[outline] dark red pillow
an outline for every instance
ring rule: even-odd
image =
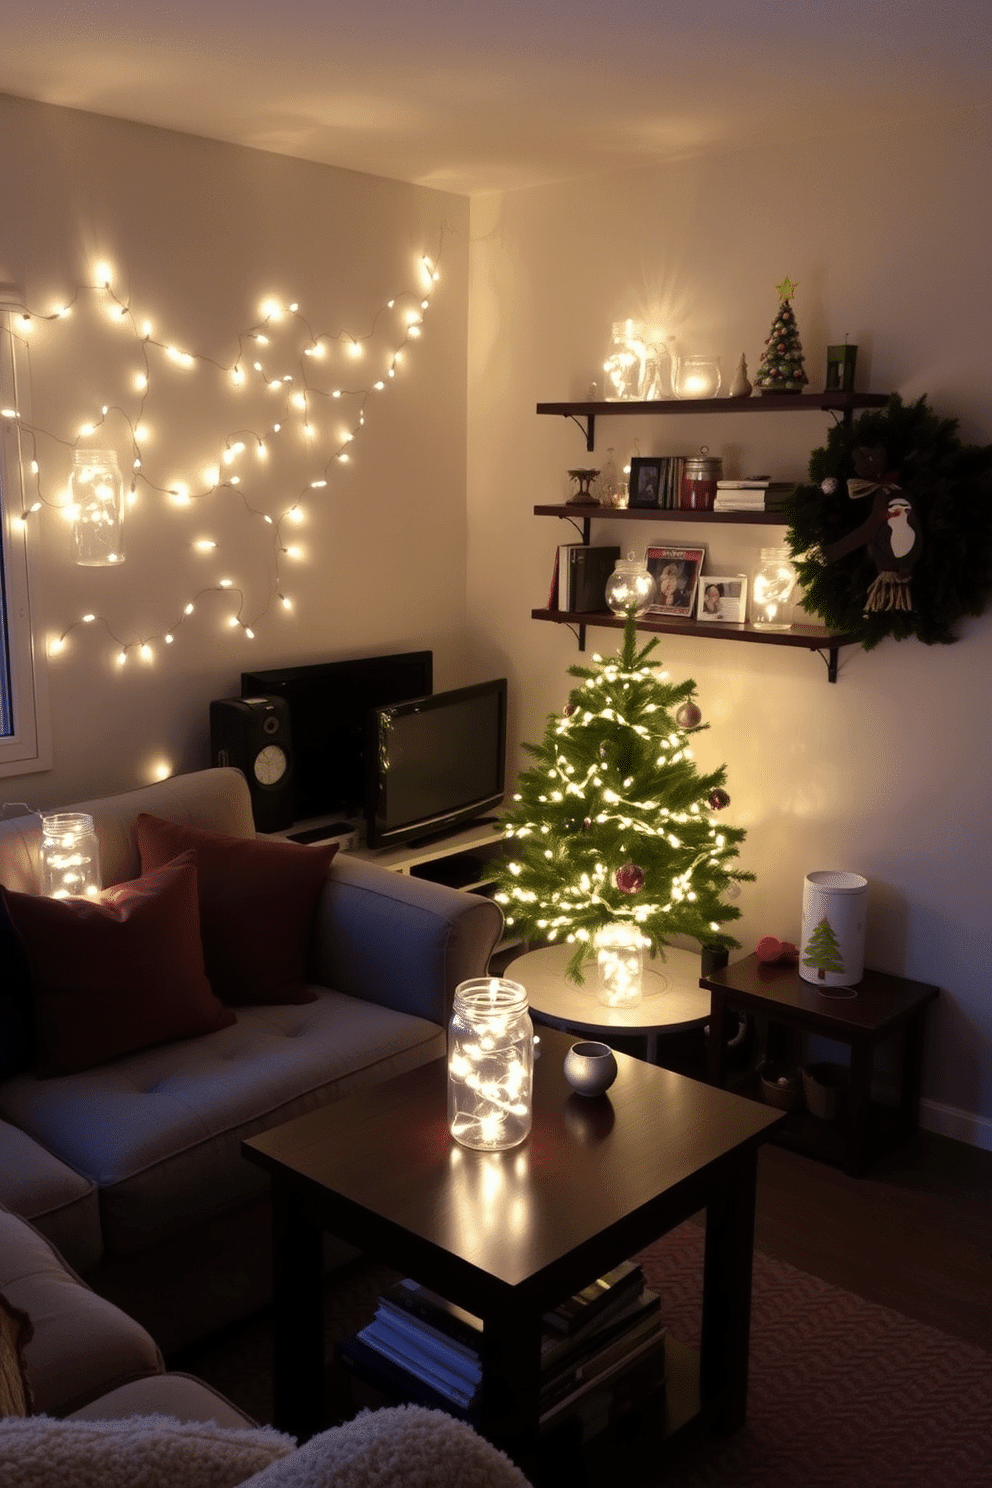
[[[316,994],[307,988],[313,914],[337,844],[309,845],[240,837],[143,814],[136,821],[136,834],[143,871],[153,869],[184,851],[194,849],[197,861],[201,933],[206,971],[215,992],[227,1005],[296,1004],[314,1001]]]
[[[200,936],[194,854],[187,853],[141,878],[106,890],[99,900],[50,898],[3,890],[10,915],[25,945],[32,976],[39,1076],[69,1074],[99,1065],[125,1053],[167,1041],[215,1031],[236,1022],[234,1015],[215,997],[205,973]]]

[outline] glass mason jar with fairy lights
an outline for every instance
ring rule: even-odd
[[[525,988],[512,980],[483,976],[459,984],[455,990],[452,1015],[448,1026],[448,1122],[451,1135],[462,1145],[487,1152],[513,1148],[525,1139],[531,1129],[533,1066],[533,1032]]]

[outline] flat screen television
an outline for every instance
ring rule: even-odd
[[[294,761],[294,820],[334,815],[354,819],[363,815],[366,786],[365,750],[369,712],[376,706],[429,695],[433,688],[433,652],[425,650],[309,664],[241,673],[241,697],[275,695],[288,701],[290,720],[290,744]]]
[[[501,678],[372,709],[366,751],[367,775],[366,829],[368,846],[381,847],[439,835],[487,814],[501,803],[504,795],[507,717],[507,678]]]

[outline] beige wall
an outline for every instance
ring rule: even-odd
[[[992,333],[986,273],[992,253],[992,212],[986,187],[992,138],[989,114],[967,114],[881,133],[851,134],[822,145],[792,145],[785,130],[779,148],[689,161],[651,171],[479,199],[473,203],[469,383],[469,602],[474,641],[512,674],[515,738],[540,738],[546,715],[563,704],[577,647],[568,630],[532,622],[529,610],[544,605],[555,544],[569,537],[564,524],[532,515],[534,503],[560,501],[570,492],[565,471],[589,459],[574,424],[533,415],[535,402],[584,397],[601,364],[611,320],[629,315],[661,320],[684,350],[720,354],[728,381],[742,351],[754,371],[777,303],[775,285],[787,274],[800,285],[794,302],[812,385],[823,377],[826,345],[846,338],[859,345],[860,387],[928,396],[939,413],[959,417],[966,442],[992,441],[987,372]],[[928,649],[914,640],[843,652],[839,682],[831,687],[818,656],[778,648],[673,638],[658,650],[676,677],[694,676],[709,731],[697,751],[703,763],[727,762],[732,817],[749,830],[743,860],[759,877],[742,893],[740,939],[747,950],[765,932],[798,940],[803,876],[814,868],[857,869],[871,881],[867,964],[941,985],[943,993],[931,1025],[925,1075],[926,1122],[970,1141],[992,1146],[992,1018],[989,1011],[990,915],[989,834],[992,614],[961,624],[958,644]],[[599,420],[596,455],[653,454],[710,444],[733,474],[757,468],[797,478],[828,430],[824,415]],[[706,533],[711,571],[750,568],[772,529],[722,527]],[[642,548],[652,538],[698,540],[699,527],[615,528],[611,539]],[[615,633],[590,631],[590,649],[612,650]]]
[[[228,366],[266,296],[297,303],[315,330],[374,337],[365,363],[334,353],[345,387],[368,386],[403,333],[385,301],[411,288],[419,304],[419,255],[441,253],[441,272],[421,336],[386,391],[372,394],[347,467],[332,462],[326,491],[309,490],[314,465],[337,449],[338,430],[356,417],[358,404],[315,398],[318,458],[302,460],[295,435],[273,450],[264,477],[249,458],[244,485],[180,510],[162,494],[142,489],[125,526],[125,564],[118,570],[73,566],[65,519],[47,509],[31,519],[31,541],[40,566],[46,633],[59,633],[88,611],[102,618],[71,632],[65,653],[47,664],[54,744],[52,771],[0,781],[0,798],[45,806],[145,783],[160,766],[177,773],[209,765],[208,700],[238,694],[241,669],[432,646],[438,686],[455,686],[478,675],[464,642],[466,535],[464,490],[467,202],[447,194],[21,100],[0,99],[0,145],[5,163],[0,241],[0,280],[18,284],[31,307],[44,314],[90,279],[95,258],[110,260],[122,292],[162,339]],[[130,378],[142,364],[139,343],[108,323],[83,293],[70,322],[39,325],[31,334],[30,402],[47,494],[56,500],[69,472],[69,452],[47,435],[74,438],[80,422],[103,403],[134,407]],[[267,428],[278,416],[275,397],[236,395],[211,369],[167,372],[149,405],[145,468],[161,484],[216,460],[233,430]],[[191,595],[229,575],[243,589],[256,641],[228,628],[230,598],[207,593],[169,647],[156,640],[151,663],[131,652],[123,669],[114,661],[119,645],[172,629]],[[253,512],[282,513],[303,490],[306,522],[282,534],[305,549],[304,561],[282,565],[293,612],[272,605],[274,532]],[[106,442],[129,459],[127,427],[111,413]],[[280,372],[303,364],[287,338],[272,354]],[[196,554],[189,544],[204,533],[220,544],[213,555]]]

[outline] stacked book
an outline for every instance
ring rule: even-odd
[[[741,480],[718,480],[713,511],[781,511],[785,501],[797,489],[797,482],[772,481],[764,476]]]
[[[658,1296],[644,1286],[643,1273],[637,1264],[627,1261],[544,1316],[542,1342],[541,1427],[546,1430],[576,1416],[586,1437],[605,1427],[615,1417],[621,1404],[625,1410],[663,1382],[665,1335]],[[343,1363],[390,1395],[411,1397],[471,1420],[477,1415],[482,1385],[482,1321],[409,1279],[388,1288],[381,1296],[373,1320],[357,1334],[338,1345]]]
[[[606,586],[620,555],[620,546],[584,544],[578,542],[561,545],[556,551],[548,608],[576,613],[592,613],[606,610]]]

